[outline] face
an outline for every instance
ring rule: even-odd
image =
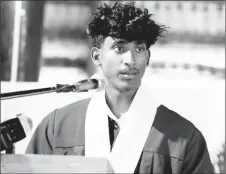
[[[111,37],[107,37],[102,44],[100,49],[97,50],[99,55],[99,60],[95,63],[101,67],[104,75],[108,83],[108,87],[112,87],[122,92],[123,91],[136,90],[140,86],[142,77],[143,77],[145,70],[149,60],[149,56],[147,48],[144,42],[139,43],[137,42],[127,42],[124,40],[116,40]]]

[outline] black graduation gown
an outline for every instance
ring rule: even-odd
[[[135,173],[162,173],[166,174],[177,173],[188,174],[197,173],[214,173],[214,169],[212,165],[208,151],[206,142],[201,132],[190,122],[175,112],[162,105],[159,105],[152,127],[150,131],[135,171]],[[90,99],[89,98],[71,104],[59,109],[55,110],[45,117],[38,126],[33,135],[26,150],[26,153],[33,154],[39,154],[72,155],[85,156],[85,122],[86,112]],[[134,129],[140,129],[138,127]]]

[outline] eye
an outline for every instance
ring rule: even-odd
[[[124,47],[122,46],[114,46],[113,49],[117,52],[123,52],[124,51]]]
[[[140,46],[136,48],[137,53],[138,52],[142,52],[146,50],[147,49],[143,46]]]

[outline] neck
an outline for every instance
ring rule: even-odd
[[[106,86],[106,101],[109,107],[113,113],[117,118],[120,118],[123,113],[127,112],[130,106],[137,91],[137,89],[123,92],[121,92],[114,88],[108,86],[107,88]]]

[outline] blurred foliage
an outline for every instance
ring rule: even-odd
[[[169,31],[166,36],[159,39],[158,43],[161,44],[169,44],[175,42],[183,43],[200,44],[220,45],[226,44],[225,43],[225,35],[221,35],[213,36],[204,34],[192,33],[186,32],[182,34],[178,33],[172,32]]]
[[[225,69],[223,68],[217,68],[205,65],[200,64],[192,65],[188,64],[190,63],[179,63],[167,64],[167,62],[159,61],[160,62],[155,62],[150,64],[150,67],[154,70],[159,70],[168,68],[169,69],[179,69],[188,70],[192,69],[202,74],[202,73],[209,72],[210,74],[211,75],[216,77],[220,79],[225,79]]]
[[[48,38],[49,39],[59,38],[62,39],[84,39],[84,40],[88,39],[88,36],[86,30],[89,18],[90,18],[90,14],[94,11],[94,9],[97,5],[96,1],[92,1],[88,3],[88,1],[63,1],[65,2],[59,1],[46,1],[45,10],[45,17],[43,31],[43,36]],[[58,13],[57,19],[56,17],[56,13]]]
[[[181,2],[139,1],[140,6],[148,8],[151,13],[154,12],[154,20],[157,20],[158,23],[162,23],[170,27],[168,33],[165,38],[161,38],[158,42],[160,44],[166,44],[174,42],[184,43],[184,42],[212,44],[224,44],[225,38],[225,33],[221,31],[220,32],[212,31],[216,34],[206,33],[209,29],[205,29],[204,24],[207,23],[211,32],[213,26],[216,30],[221,29],[223,25],[216,24],[212,24],[213,20],[212,17],[218,19],[222,18],[223,11],[224,1],[203,1]],[[87,39],[86,29],[90,14],[94,11],[99,2],[97,1],[92,1],[88,3],[90,1],[46,1],[45,13],[44,30],[43,35],[49,39],[56,38],[69,38],[73,39],[78,38]],[[194,15],[190,19],[186,17],[195,11],[203,17],[197,19],[202,20],[197,24],[195,21],[196,19]],[[172,19],[171,12],[175,13],[177,18]],[[215,11],[211,12],[211,8],[215,8]],[[202,27],[205,31],[199,31]],[[59,15],[56,19],[56,12]],[[223,18],[221,22],[225,22]],[[210,16],[211,20],[210,22],[209,16]],[[215,28],[216,25],[220,25]],[[179,24],[182,22],[183,24]],[[185,27],[189,26],[189,28]],[[212,16],[210,15],[215,14]]]
[[[51,58],[47,58],[43,59],[43,62],[42,62],[44,66],[49,66],[60,67],[64,66],[62,67],[71,67],[85,69],[83,70],[87,69],[88,63],[86,60],[85,62],[83,58],[78,58],[74,60],[71,59],[67,57],[53,57]]]

